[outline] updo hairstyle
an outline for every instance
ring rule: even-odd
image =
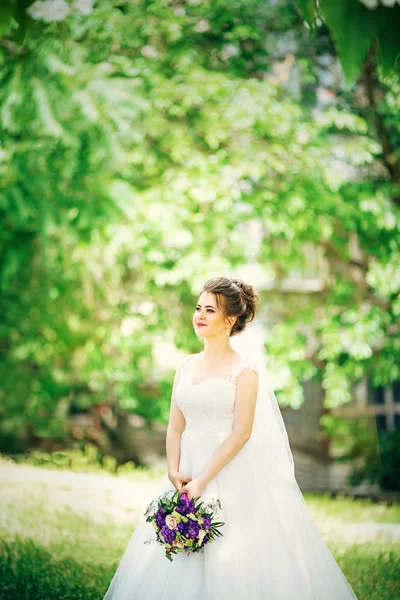
[[[215,277],[208,280],[203,287],[202,292],[211,292],[215,297],[217,307],[223,313],[225,317],[234,316],[238,316],[231,330],[230,336],[238,334],[244,330],[248,322],[254,319],[257,305],[259,300],[259,296],[252,286],[245,283],[239,279],[234,278],[232,279],[224,277]]]

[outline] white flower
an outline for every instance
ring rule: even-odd
[[[64,20],[71,10],[70,5],[65,2],[65,0],[47,0],[47,9],[43,15],[43,19],[47,22],[55,22]]]
[[[332,89],[327,89],[320,86],[316,90],[316,94],[317,100],[319,105],[325,105],[334,104],[337,100],[335,91]]]
[[[186,15],[186,11],[184,7],[179,7],[174,10],[174,14],[179,17],[184,17]]]
[[[223,59],[223,60],[227,60],[232,57],[237,56],[239,52],[238,47],[233,44],[225,44],[222,49],[220,53],[220,54]]]
[[[141,329],[143,325],[142,319],[132,316],[128,316],[123,319],[120,325],[120,330],[122,337],[126,338],[131,336],[134,332]]]
[[[146,45],[141,48],[141,54],[147,58],[151,59],[155,59],[158,57],[158,53],[156,49],[152,46]]]
[[[55,22],[64,20],[71,10],[69,5],[63,0],[46,0],[42,1],[38,1],[32,4],[27,10],[28,14],[33,18],[36,19],[40,18],[46,22]]]
[[[148,301],[144,301],[137,307],[137,311],[141,314],[146,316],[150,315],[155,307],[155,303]]]
[[[39,0],[35,2],[25,11],[29,14],[32,19],[38,19],[42,18],[45,13],[46,9],[46,5],[47,3],[48,2]]]
[[[199,32],[197,33],[202,33],[207,31],[210,30],[210,25],[207,19],[201,19],[194,27],[194,31]]]
[[[75,0],[73,5],[75,9],[79,11],[82,14],[87,15],[91,13],[93,9],[93,4],[94,0]]]
[[[25,11],[34,19],[41,19],[46,22],[51,22],[62,21],[71,11],[70,5],[64,0],[37,0]],[[82,14],[88,15],[92,11],[94,0],[74,0],[73,8]]]
[[[175,518],[170,515],[168,515],[167,517],[166,515],[165,522],[166,524],[169,529],[173,529],[177,526],[177,522]]]
[[[206,534],[206,533],[204,530],[200,530],[197,537],[202,541]]]
[[[387,7],[394,7],[396,3],[400,5],[400,0],[381,0],[381,2],[378,1],[380,0],[359,0],[363,5],[370,9],[375,9],[380,4]]]
[[[358,0],[362,3],[368,8],[371,9],[375,9],[378,5],[378,0]]]

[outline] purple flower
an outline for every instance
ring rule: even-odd
[[[188,494],[182,494],[178,502],[176,510],[179,514],[185,515],[191,512],[191,505],[193,504],[189,499],[187,495]]]
[[[164,525],[161,530],[160,533],[165,541],[166,543],[170,543],[175,539],[176,535],[176,534],[175,530],[172,530],[167,527],[169,526]]]
[[[182,522],[180,522],[177,526],[178,531],[184,535],[188,532],[188,523]]]
[[[162,507],[160,507],[157,512],[156,515],[156,522],[159,527],[163,527],[164,524],[165,526],[165,521],[166,513]]]
[[[188,531],[189,537],[194,538],[198,535],[200,528],[198,523],[192,519],[189,519],[188,524]]]
[[[209,530],[211,526],[211,520],[209,516],[205,515],[203,518],[203,525],[204,529]]]
[[[182,515],[186,515],[189,511],[187,507],[182,505],[177,505],[176,509],[175,509],[177,513],[181,514]]]

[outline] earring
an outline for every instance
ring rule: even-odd
[[[228,337],[230,333],[228,328],[226,328],[226,334]]]

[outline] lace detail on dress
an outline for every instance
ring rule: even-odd
[[[205,377],[197,382],[193,381],[193,380],[189,375],[188,370],[190,359],[195,355],[188,355],[182,359],[177,368],[177,370],[181,370],[187,377],[188,380],[194,388],[195,387],[200,385],[204,382],[210,380],[225,381],[233,385],[236,385],[240,374],[244,369],[248,368],[258,373],[258,367],[253,363],[241,357],[239,363],[234,367],[232,369],[230,373],[227,377],[215,376],[213,375]]]
[[[253,363],[242,358],[227,377],[208,376],[197,382],[192,381],[188,366],[190,359],[196,355],[188,355],[181,360],[178,366],[180,377],[175,392],[175,399],[186,420],[186,427],[182,435],[182,439],[189,438],[193,439],[216,438],[224,439],[231,433],[233,426],[236,391],[236,385],[240,374],[244,369],[249,368],[257,372],[257,367]]]
[[[233,369],[229,377],[229,381],[233,384],[237,385],[237,381],[240,374],[244,369],[250,369],[258,373],[258,368],[255,364],[250,362],[250,361],[243,359],[242,359],[240,363]]]
[[[187,355],[180,361],[176,368],[176,372],[180,370],[186,372],[188,368],[189,361],[192,356],[193,355]]]

